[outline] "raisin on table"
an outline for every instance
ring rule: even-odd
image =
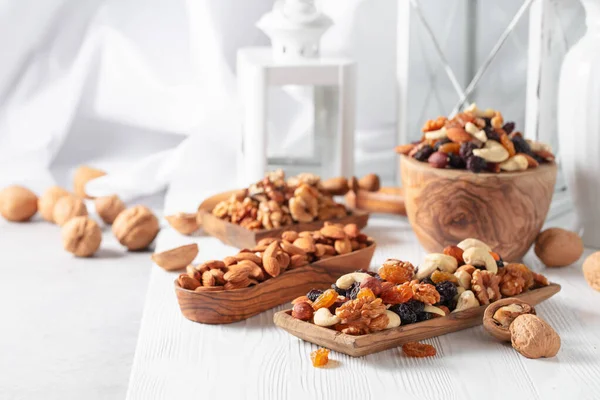
[[[435,356],[437,353],[436,349],[432,345],[415,342],[410,342],[403,345],[402,349],[405,354],[410,357],[417,357],[419,358]]]
[[[320,348],[310,353],[310,356],[314,367],[322,367],[326,365],[327,365],[328,361],[329,350],[325,348]]]

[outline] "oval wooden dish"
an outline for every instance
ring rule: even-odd
[[[292,224],[276,229],[252,231],[241,226],[221,219],[213,215],[211,212],[215,205],[221,201],[228,199],[231,195],[240,191],[239,189],[227,192],[221,193],[206,199],[199,207],[198,212],[198,222],[206,233],[217,238],[226,244],[239,248],[252,248],[263,238],[280,236],[285,231],[312,231],[320,229],[326,221],[317,221]],[[355,223],[360,229],[364,228],[367,224],[369,216],[368,212],[357,210],[350,210],[350,214],[342,218],[329,220],[329,222],[344,224]]]
[[[291,334],[306,341],[355,357],[359,357],[397,347],[407,342],[418,341],[465,329],[482,324],[483,313],[488,306],[484,305],[430,320],[359,336],[350,335],[302,321],[291,316],[291,310],[277,312],[274,316],[274,323]],[[548,286],[526,292],[516,297],[532,305],[536,305],[558,293],[561,289],[560,285],[552,283]]]
[[[347,273],[362,269],[368,269],[376,247],[375,242],[366,248],[349,253],[320,260],[306,266],[286,271],[275,278],[269,279],[256,285],[241,289],[209,292],[205,291],[197,292],[181,288],[175,280],[175,290],[182,314],[187,318],[196,322],[211,324],[224,324],[240,321],[287,302],[306,293],[312,289],[328,289],[337,278]]]
[[[378,191],[372,192],[364,190],[350,191],[345,196],[347,206],[352,209],[376,213],[381,213],[399,215],[406,215],[406,210],[403,193],[403,189],[399,187],[383,187]]]
[[[429,252],[440,252],[446,247],[470,237],[476,237],[488,244],[507,261],[518,261],[528,251],[543,225],[550,206],[557,174],[557,167],[555,163],[541,164],[539,167],[519,172],[485,173],[473,173],[467,170],[437,169],[426,163],[401,155],[400,160],[400,170],[407,214],[412,227],[422,246]]]

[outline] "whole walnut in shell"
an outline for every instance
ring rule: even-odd
[[[94,254],[100,246],[102,238],[102,233],[98,224],[93,220],[86,216],[79,216],[70,219],[62,228],[61,233],[64,249],[78,257],[88,257]]]
[[[536,254],[545,265],[549,267],[563,267],[574,263],[582,256],[584,249],[583,241],[580,236],[574,232],[559,228],[549,228],[540,233],[535,240],[535,246],[534,250]]]
[[[0,193],[0,214],[6,219],[13,222],[24,222],[29,220],[34,216],[38,209],[38,199],[36,195],[28,189],[21,186],[14,185],[4,188]]]
[[[57,201],[62,197],[70,195],[68,191],[58,186],[52,186],[44,192],[38,200],[38,209],[43,219],[50,222],[54,222],[53,212]]]
[[[583,264],[583,273],[586,280],[591,287],[596,290],[600,292],[600,252],[595,252],[586,258]]]
[[[556,331],[546,322],[537,316],[532,314],[524,314],[519,316],[511,323],[509,328],[511,336],[512,345],[519,353],[528,358],[554,357],[558,352],[560,348],[561,342],[560,338]]]
[[[111,195],[113,196],[99,197],[95,199],[95,208],[97,213],[103,221],[107,224],[112,224],[120,212],[126,209],[124,202],[116,195]]]
[[[87,216],[88,214],[87,208],[85,204],[81,198],[73,195],[67,195],[69,196],[64,196],[58,199],[53,210],[53,216],[54,222],[60,226],[62,226],[72,218],[79,216]]]
[[[86,194],[85,185],[90,181],[99,177],[106,175],[104,171],[87,166],[79,166],[75,172],[73,180],[75,194],[83,198],[93,199],[93,197]]]
[[[147,248],[152,242],[159,232],[159,224],[158,220],[151,210],[144,206],[138,205],[127,209],[121,212],[114,221],[112,226],[112,230],[119,242],[130,250],[139,250]]]

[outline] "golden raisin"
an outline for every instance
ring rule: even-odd
[[[383,291],[380,296],[384,304],[390,304],[390,305],[406,303],[413,298],[413,293],[412,288],[409,282],[406,282],[400,285],[390,287]]]
[[[417,357],[419,358],[435,356],[437,352],[435,348],[431,345],[417,342],[410,342],[403,345],[402,349],[405,354],[410,357]]]
[[[410,281],[414,275],[414,266],[409,262],[405,262],[398,260],[393,259],[389,259],[384,262],[383,266],[379,269],[378,274],[383,280],[397,284],[402,284],[402,283]]]
[[[417,283],[412,285],[413,294],[413,298],[426,304],[431,305],[438,303],[440,300],[440,295],[436,289],[434,285],[428,284]]]
[[[438,130],[442,128],[445,124],[447,120],[447,118],[443,116],[439,116],[436,120],[428,120],[424,125],[422,128],[422,132],[426,132]]]
[[[314,367],[322,367],[326,365],[327,365],[328,361],[329,350],[325,348],[320,348],[310,353],[310,356]]]
[[[430,278],[435,284],[446,281],[449,281],[455,284],[458,284],[458,280],[456,276],[454,274],[447,272],[436,270],[431,274]]]
[[[335,303],[336,299],[337,301],[338,293],[332,289],[328,289],[316,298],[312,305],[315,311],[321,308],[328,308]]]
[[[376,296],[375,295],[371,289],[367,288],[364,288],[360,289],[357,295],[357,298],[368,298],[375,299]]]

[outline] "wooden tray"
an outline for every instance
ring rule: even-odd
[[[370,334],[358,336],[349,335],[296,319],[291,316],[291,310],[277,312],[274,316],[274,321],[277,326],[304,340],[354,357],[358,357],[397,347],[405,342],[417,341],[461,330],[482,324],[482,317],[487,306],[481,306],[460,312],[452,313],[448,316],[390,329]],[[560,291],[560,285],[552,283],[548,286],[533,290],[514,297],[519,298],[533,305],[537,305]]]
[[[352,209],[376,213],[383,213],[399,215],[406,215],[406,209],[404,201],[403,189],[399,187],[382,187],[379,191],[373,192],[362,190],[356,192],[350,191],[345,196],[347,206]]]
[[[305,294],[312,289],[326,289],[342,275],[361,269],[368,269],[376,247],[375,242],[369,247],[346,254],[324,259],[302,267],[286,271],[279,276],[250,287],[242,289],[213,292],[196,292],[181,288],[175,280],[175,290],[182,313],[187,318],[196,322],[211,324],[224,324],[243,320],[279,305],[283,304]]]
[[[205,232],[212,236],[216,237],[224,243],[239,248],[250,248],[255,247],[256,243],[262,239],[268,237],[278,237],[283,231],[313,231],[321,228],[325,221],[316,221],[305,223],[292,224],[281,228],[268,230],[252,231],[235,224],[225,221],[212,215],[211,211],[217,203],[228,198],[240,190],[234,190],[213,196],[205,200],[200,206],[198,210],[198,218]],[[369,216],[368,212],[357,210],[352,210],[350,215],[342,218],[330,220],[330,222],[345,224],[354,223],[360,228],[364,228],[367,224]]]

